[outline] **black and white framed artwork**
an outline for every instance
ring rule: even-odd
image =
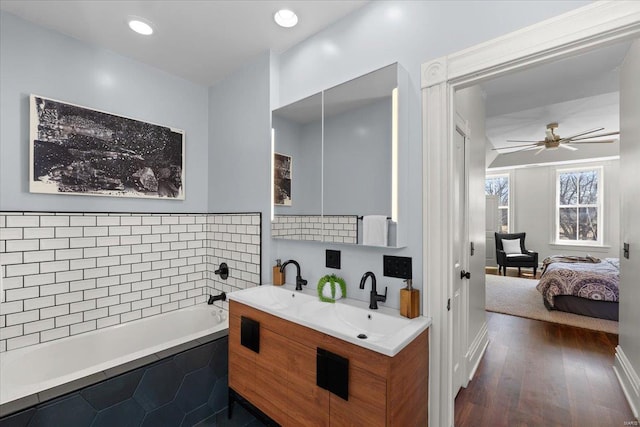
[[[184,131],[112,114],[35,95],[30,96],[30,192],[39,193],[108,196],[185,200],[184,180],[185,156]]]
[[[292,206],[292,200],[291,187],[292,181],[292,157],[284,154],[274,153],[274,204],[282,206]]]

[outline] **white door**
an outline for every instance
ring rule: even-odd
[[[453,210],[453,285],[450,305],[452,313],[452,351],[453,361],[452,365],[453,371],[453,396],[456,396],[461,387],[466,385],[465,379],[466,371],[465,364],[466,338],[464,334],[466,317],[466,308],[463,303],[466,289],[468,282],[467,278],[462,278],[461,274],[465,274],[468,267],[468,262],[466,258],[466,253],[468,234],[466,216],[467,208],[466,198],[467,190],[467,181],[465,155],[466,149],[466,137],[462,129],[457,126],[454,135],[454,162],[453,201],[454,205]]]
[[[640,276],[640,189],[638,168],[640,164],[640,87],[639,83],[640,69],[640,40],[634,40],[620,70],[620,166],[621,188],[621,245],[628,245],[628,257],[625,256],[625,251],[621,248],[620,258],[619,345],[617,349],[616,368],[622,368],[617,364],[625,358],[626,369],[619,369],[620,373],[636,371],[636,375],[640,375],[640,313],[638,306],[640,302],[640,288],[638,280]],[[634,402],[636,409],[640,411],[640,394],[637,383],[633,386],[632,375],[627,375],[627,389],[634,392],[629,393],[630,399]]]

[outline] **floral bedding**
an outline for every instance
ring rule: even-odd
[[[536,289],[541,292],[546,301],[553,307],[555,296],[564,295],[576,296],[593,300],[618,302],[619,298],[619,258],[607,258],[600,260],[590,257],[582,259],[575,257],[552,257],[543,260],[544,268],[541,278]]]

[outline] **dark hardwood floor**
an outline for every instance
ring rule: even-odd
[[[618,339],[617,335],[495,313],[487,313],[488,331],[490,343],[474,377],[467,387],[460,390],[455,402],[455,426],[580,426],[609,427],[629,425],[637,425],[612,368]]]

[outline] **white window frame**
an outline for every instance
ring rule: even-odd
[[[512,190],[513,186],[512,181],[512,177],[510,173],[493,173],[485,175],[485,186],[486,184],[486,180],[489,179],[502,177],[506,177],[508,181],[508,193],[509,191],[508,204],[505,206],[499,204],[498,208],[499,210],[506,209],[507,211],[507,233],[511,232],[513,228],[512,207],[513,198],[513,194]],[[500,204],[500,197],[499,202]]]
[[[579,246],[600,247],[604,246],[604,211],[603,207],[604,187],[604,179],[603,166],[593,166],[589,167],[569,168],[556,169],[555,184],[555,192],[554,215],[555,219],[554,240],[554,244],[568,246]],[[597,208],[598,230],[597,240],[561,240],[559,237],[560,228],[559,221],[560,217],[559,212],[560,208],[574,207],[574,205],[560,205],[560,175],[568,173],[578,173],[586,171],[596,171],[598,181],[597,204],[579,204],[575,205],[576,209],[583,207],[593,207]]]

